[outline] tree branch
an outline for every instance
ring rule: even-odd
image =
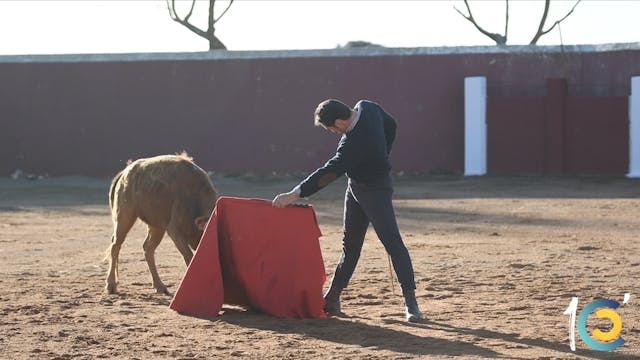
[[[547,18],[550,5],[550,0],[545,0],[545,6],[544,11],[534,38],[531,40],[530,45],[535,45],[540,37],[542,36],[543,28]]]
[[[227,7],[218,18],[214,20],[214,24],[215,23],[221,19],[226,13],[229,9],[235,0],[230,0],[230,1]]]
[[[189,22],[188,21],[192,15],[195,5],[196,0],[192,0],[192,3],[188,14],[185,16],[184,21],[187,22]],[[173,1],[171,2],[175,4],[175,0],[171,0]],[[175,13],[175,9],[174,7],[174,11]]]
[[[545,0],[545,9],[542,18],[535,36],[531,41],[529,45],[535,45],[540,37],[548,33],[552,30],[569,16],[571,15],[577,6],[582,0],[577,0],[576,2],[569,12],[562,18],[554,23],[551,27],[546,30],[543,30],[545,22],[547,17],[550,4],[550,0]]]
[[[181,19],[178,15],[176,11],[175,4],[175,0],[166,0],[169,12],[171,19],[183,25],[196,34],[206,39],[208,39],[206,32],[193,25],[188,21],[191,16],[192,15],[195,3],[195,0],[192,0],[192,4],[189,12],[185,18]]]
[[[192,0],[192,2],[188,13],[184,18],[180,18],[176,9],[176,0],[165,0],[171,19],[181,24],[186,27],[191,31],[209,41],[209,50],[218,49],[226,49],[226,47],[215,35],[215,23],[222,18],[233,4],[234,0],[230,0],[226,8],[216,20],[214,13],[214,9],[216,0],[209,0],[208,25],[207,30],[204,31],[191,23],[189,21],[194,11],[196,0]]]
[[[554,23],[548,30],[544,31],[543,30],[543,34],[546,34],[551,31],[554,27],[558,25],[563,21],[569,16],[571,15],[577,6],[582,0],[577,0],[576,2],[570,11],[562,18]]]
[[[508,32],[509,14],[509,0],[505,0],[506,4],[505,21],[505,29],[504,33],[505,43],[506,41]]]
[[[455,10],[466,19],[472,23],[481,33],[495,41],[497,45],[506,45],[507,40],[506,35],[504,36],[500,34],[495,33],[491,33],[479,26],[473,17],[470,7],[468,3],[468,0],[464,0],[465,5],[469,14],[468,16],[464,14],[454,6]],[[507,0],[507,5],[509,1]]]

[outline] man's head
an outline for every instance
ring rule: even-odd
[[[350,123],[352,116],[352,110],[350,107],[338,100],[333,99],[329,99],[320,103],[316,108],[314,122],[316,126],[320,126],[334,133],[345,133]]]

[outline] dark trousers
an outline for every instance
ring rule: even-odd
[[[409,254],[402,240],[397,224],[392,202],[393,187],[390,176],[373,183],[359,184],[350,179],[348,185],[345,196],[344,215],[344,225],[343,250],[332,279],[331,290],[341,290],[347,286],[359,259],[365,236],[369,223],[373,225],[375,231],[391,258],[394,269],[403,292],[415,289],[414,272]]]

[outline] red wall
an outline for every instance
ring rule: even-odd
[[[629,169],[629,97],[610,97],[568,97],[566,105],[566,157],[565,174],[595,174],[618,175],[626,174]]]
[[[541,174],[545,172],[545,128],[542,120],[545,119],[544,97],[488,97],[487,102],[487,174],[518,174],[522,175],[533,174]]]
[[[128,159],[187,150],[204,169],[222,172],[308,172],[323,164],[334,152],[338,138],[313,127],[312,116],[316,103],[333,96],[352,104],[359,99],[367,98],[381,103],[398,120],[398,135],[393,154],[394,171],[410,173],[437,171],[463,172],[464,162],[464,110],[463,85],[465,76],[487,76],[489,95],[542,95],[545,91],[545,78],[567,77],[569,91],[585,96],[604,95],[627,96],[631,76],[640,74],[640,50],[629,50],[560,52],[549,48],[524,48],[523,52],[488,47],[477,49],[341,49],[321,51],[275,52],[217,52],[185,54],[33,57],[0,57],[0,177],[18,169],[35,174],[105,176],[114,174]],[[502,166],[516,173],[542,171],[540,155],[524,149],[519,158],[497,160],[506,165],[489,164],[489,169]],[[585,148],[578,140],[570,140],[569,158],[578,157],[568,169],[579,173],[594,158],[582,159]],[[514,123],[498,129],[506,146],[527,134]],[[629,137],[619,132],[615,136],[621,145]],[[616,164],[613,168],[602,167],[608,172],[623,173]],[[570,139],[581,133],[567,130]],[[542,116],[531,110],[526,117]],[[568,110],[575,108],[571,100],[566,105]],[[522,116],[516,120],[530,127]]]
[[[629,149],[629,127],[628,96],[569,96],[565,79],[548,79],[546,96],[517,97],[487,96],[487,165],[489,174],[515,175],[538,174],[565,175],[623,175],[628,171]]]

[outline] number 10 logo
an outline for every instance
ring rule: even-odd
[[[621,305],[617,301],[606,299],[598,299],[591,302],[584,307],[580,313],[577,320],[578,333],[583,342],[593,349],[601,351],[609,351],[617,348],[624,344],[624,340],[620,335],[622,328],[622,319],[615,310]],[[563,314],[570,315],[570,320],[569,333],[571,350],[575,352],[575,332],[576,316],[578,305],[578,297],[573,297],[568,307]],[[588,316],[595,311],[596,317],[609,319],[612,323],[612,328],[608,331],[603,331],[597,328],[589,335],[586,328],[586,324]],[[623,304],[627,303],[630,297],[629,293],[625,294]]]

